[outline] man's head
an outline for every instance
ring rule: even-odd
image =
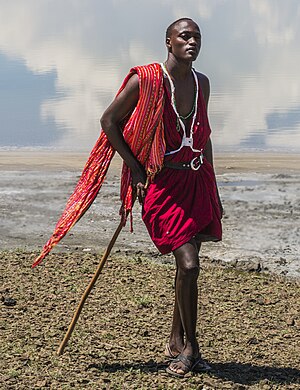
[[[200,51],[201,45],[201,34],[199,26],[192,19],[188,18],[182,18],[175,21],[167,28],[166,33],[166,44],[169,54],[174,55],[177,59],[182,60],[194,61],[197,57]]]

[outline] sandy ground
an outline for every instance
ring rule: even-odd
[[[224,237],[222,242],[216,244],[208,243],[203,245],[202,254],[212,262],[218,262],[248,270],[259,270],[300,278],[299,254],[300,230],[299,222],[300,206],[300,156],[294,155],[260,154],[216,154],[215,161],[218,182],[226,214],[224,218]],[[68,198],[76,184],[87,157],[85,153],[61,152],[0,151],[0,166],[1,174],[0,191],[1,225],[0,229],[1,249],[12,250],[19,248],[26,250],[37,250],[42,247],[51,234]],[[94,204],[58,247],[54,249],[55,253],[74,250],[86,252],[101,251],[108,243],[119,220],[119,175],[121,163],[119,158],[115,157],[110,168],[108,176]],[[115,250],[127,254],[139,252],[148,257],[170,262],[170,256],[160,256],[151,241],[139,216],[140,210],[138,204],[134,211],[134,234],[129,233],[129,226],[124,228],[115,246]]]
[[[7,390],[50,389],[57,390],[85,389],[94,390],[154,389],[167,390],[296,390],[300,388],[299,336],[300,323],[299,304],[300,284],[282,277],[240,271],[203,261],[201,266],[199,310],[197,329],[201,353],[213,369],[207,373],[189,373],[185,379],[172,378],[166,375],[165,369],[169,363],[165,358],[163,352],[169,336],[174,295],[174,283],[175,265],[154,263],[140,255],[122,255],[113,253],[89,297],[63,355],[57,356],[56,351],[66,331],[78,302],[98,263],[98,256],[92,253],[70,252],[50,254],[47,262],[33,270],[28,267],[36,253],[15,250],[10,252],[0,252],[0,272],[2,281],[0,311],[3,320],[0,325],[1,336],[0,351],[0,389]]]

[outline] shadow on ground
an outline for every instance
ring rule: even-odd
[[[278,385],[291,384],[300,384],[300,370],[288,367],[281,367],[259,366],[250,364],[246,364],[231,362],[226,363],[221,363],[209,364],[213,367],[209,374],[210,376],[243,385],[252,385],[258,383],[262,380],[266,380]],[[167,362],[157,362],[150,360],[147,362],[141,362],[118,364],[120,363],[108,364],[90,364],[86,369],[96,369],[100,372],[107,372],[112,373],[122,371],[138,370],[144,373],[165,373],[164,371],[167,366]]]

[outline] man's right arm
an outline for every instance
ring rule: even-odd
[[[145,184],[146,180],[146,174],[144,168],[138,161],[125,141],[122,132],[120,125],[121,121],[135,108],[139,98],[139,82],[138,77],[135,73],[128,81],[125,87],[104,112],[100,120],[101,126],[111,144],[120,155],[131,170],[133,185],[137,185],[139,183]]]

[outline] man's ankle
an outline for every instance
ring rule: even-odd
[[[199,346],[197,341],[196,339],[194,340],[185,342],[183,350],[186,351],[187,351],[193,355],[196,356],[199,354]]]
[[[169,342],[169,346],[172,351],[180,353],[182,350],[184,346],[184,344],[183,339],[179,338],[170,338]]]

